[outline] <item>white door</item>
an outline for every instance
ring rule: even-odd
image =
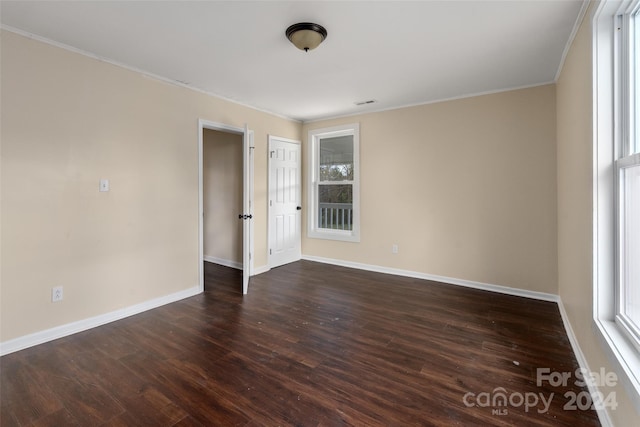
[[[252,204],[253,196],[253,133],[245,124],[243,146],[243,215],[243,279],[242,288],[243,294],[247,294],[248,290],[249,280],[251,275],[252,253],[252,242],[253,210]]]
[[[301,152],[300,142],[269,136],[269,266],[273,268],[285,264],[299,260],[301,256]]]

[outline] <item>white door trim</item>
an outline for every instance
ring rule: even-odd
[[[302,165],[302,145],[301,141],[287,138],[280,137],[273,135],[268,135],[268,154],[267,152],[268,168],[267,179],[268,201],[271,198],[272,185],[271,174],[272,162],[270,153],[272,149],[272,141],[276,140],[282,142],[295,144],[300,147],[300,155],[298,159],[299,164],[298,173],[298,182],[300,199],[299,202],[302,207],[302,171],[301,173]],[[274,267],[273,260],[270,248],[274,247],[273,237],[271,232],[272,210],[268,202],[268,211],[267,232],[268,250],[267,254],[268,260],[268,267],[269,269]],[[299,237],[300,241],[299,244],[301,244],[301,238],[302,230],[300,230]],[[303,257],[300,253],[300,259]]]
[[[204,291],[204,205],[203,172],[203,148],[204,130],[207,129],[231,133],[245,136],[245,128],[232,126],[202,119],[198,119],[198,124],[198,233],[199,241],[198,254],[199,270],[198,289],[200,293]],[[251,190],[248,198],[253,202],[253,195]],[[247,180],[247,176],[243,176],[243,181]],[[250,232],[253,233],[253,226]],[[253,183],[250,183],[252,189]],[[243,247],[244,245],[244,236],[243,238]],[[253,252],[253,248],[249,249]]]

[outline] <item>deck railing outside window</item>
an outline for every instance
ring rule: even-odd
[[[318,228],[345,230],[352,230],[353,222],[353,205],[350,203],[319,203],[318,222],[319,220]]]

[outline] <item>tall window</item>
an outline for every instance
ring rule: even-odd
[[[619,86],[628,89],[621,93],[619,106],[621,121],[620,138],[618,138],[619,149],[615,163],[618,202],[616,207],[618,212],[617,218],[618,266],[617,284],[618,290],[617,313],[616,320],[640,350],[640,128],[640,18],[638,14],[639,2],[633,2],[631,9],[618,17],[620,32],[619,46],[621,61],[619,69]]]
[[[640,14],[640,0],[613,0],[600,3],[595,13],[593,22],[594,46],[594,120],[595,127],[594,202],[594,317],[597,329],[607,344],[607,348],[619,366],[618,373],[625,373],[621,378],[636,392],[634,399],[640,400]]]
[[[309,132],[310,164],[309,170],[310,174],[308,235],[311,237],[359,242],[359,124],[352,124],[338,127],[313,130]]]

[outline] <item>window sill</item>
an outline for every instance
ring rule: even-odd
[[[355,232],[348,231],[330,230],[308,230],[308,238],[315,238],[320,239],[341,241],[352,242],[360,242],[360,236]]]
[[[619,380],[625,387],[635,407],[640,407],[640,355],[636,349],[613,320],[595,319],[595,326],[605,343],[605,347],[608,354],[616,367],[622,375],[619,375]]]

